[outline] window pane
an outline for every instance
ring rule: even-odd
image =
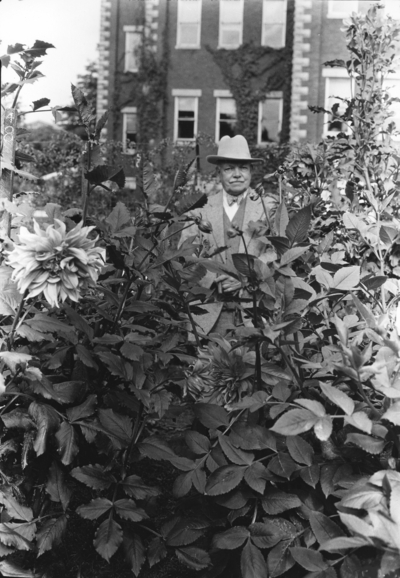
[[[336,15],[339,17],[346,16],[350,16],[352,12],[357,12],[358,8],[358,0],[330,0],[328,7],[328,14],[332,15],[332,16]]]
[[[220,23],[242,23],[243,15],[243,5],[242,0],[220,0]]]
[[[264,35],[262,44],[265,46],[269,46],[273,48],[282,48],[285,44],[284,31],[285,33],[285,25],[280,23],[275,24],[264,24],[263,31]]]
[[[188,112],[193,114],[190,116],[194,116],[195,106],[195,98],[185,97],[180,97],[178,100],[178,104],[179,114],[180,114],[180,116],[183,111],[187,117],[186,112]]]
[[[400,79],[390,79],[384,79],[383,87],[388,90],[391,97],[394,98],[399,96],[400,92]],[[393,102],[390,107],[390,111],[394,114],[388,119],[387,124],[393,121],[396,125],[396,129],[400,131],[400,102]]]
[[[398,0],[385,0],[385,14],[390,16],[396,20],[400,20],[400,1]]]
[[[135,113],[130,113],[126,114],[126,126],[127,132],[136,132],[137,121],[137,117]]]
[[[233,116],[236,118],[236,104],[234,99],[232,98],[223,98],[219,99],[219,109],[220,115],[223,113]]]
[[[180,120],[179,118],[178,123],[178,139],[193,139],[195,135],[194,134],[194,120]]]
[[[129,31],[126,34],[126,41],[125,64],[125,69],[129,71],[134,71],[138,70],[139,62],[139,49],[141,42],[141,32]]]
[[[179,44],[184,45],[193,45],[198,46],[198,40],[199,24],[195,24],[181,23],[179,33]]]
[[[328,78],[326,85],[326,107],[329,112],[333,105],[337,103],[339,106],[337,112],[339,114],[343,114],[347,107],[347,103],[340,99],[351,99],[351,82],[350,78]],[[347,127],[339,120],[335,120],[328,123],[328,131],[346,131]]]
[[[261,142],[267,142],[278,141],[281,128],[281,107],[282,99],[278,98],[268,98],[262,102],[261,131]]]
[[[179,8],[178,6],[179,14],[179,22],[192,23],[196,23],[200,22],[201,16],[201,0],[179,0]]]
[[[239,25],[237,27],[233,27],[233,25],[226,26],[222,24],[221,33],[221,46],[240,46],[240,39],[241,29]]]
[[[286,0],[264,0],[263,13],[264,24],[271,23],[278,23],[283,24],[286,20]]]
[[[237,117],[236,112],[236,101],[232,98],[220,98],[218,102],[219,102],[219,114],[218,125],[219,133],[217,136],[217,140],[219,140],[224,136],[228,136],[233,137],[236,133],[236,121]]]

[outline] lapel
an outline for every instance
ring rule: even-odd
[[[218,248],[224,246],[224,226],[223,203],[223,196],[221,191],[219,193],[209,198],[207,205],[206,217],[212,225],[212,235],[214,244]],[[219,253],[216,257],[224,262],[226,261],[226,257],[224,253]]]
[[[251,189],[249,189],[246,201],[245,212],[243,222],[243,226],[244,238],[248,249],[249,249],[255,232],[249,234],[248,227],[248,223],[251,221],[256,221],[263,217],[263,209],[261,201],[259,198],[255,201],[251,200],[250,197]],[[245,252],[243,241],[241,239],[240,245],[239,252]]]

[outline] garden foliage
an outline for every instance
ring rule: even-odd
[[[227,269],[209,260],[194,236],[176,249],[175,231],[195,224],[205,232],[210,226],[197,215],[208,199],[200,193],[182,194],[190,170],[178,172],[170,200],[163,206],[151,204],[156,184],[149,164],[141,159],[139,184],[145,202],[134,214],[118,202],[107,219],[86,221],[92,195],[112,181],[123,187],[124,176],[119,167],[97,164],[96,153],[105,117],[96,123],[84,95],[76,89],[72,93],[83,124],[88,131],[87,188],[79,225],[51,204],[46,207],[48,221],[34,236],[29,214],[20,208],[20,199],[2,201],[4,210],[12,213],[11,241],[4,243],[1,283],[1,477],[0,570],[4,576],[33,576],[42,555],[58,546],[74,513],[92,522],[94,549],[107,561],[122,550],[135,577],[173,555],[203,578],[231,575],[246,578],[289,576],[320,578],[361,576],[365,555],[378,557],[380,577],[400,567],[400,379],[400,317],[398,313],[400,225],[398,214],[398,161],[390,118],[391,101],[382,84],[393,66],[395,41],[400,30],[391,19],[383,20],[375,7],[365,16],[353,15],[347,24],[348,61],[329,64],[346,68],[354,83],[353,98],[329,112],[344,130],[326,141],[293,150],[279,169],[278,207],[252,226],[266,248],[260,258],[237,253],[231,274],[241,279],[250,297],[242,306],[251,323],[225,336],[203,335],[196,320],[211,310],[212,291],[200,285],[207,270],[226,274]],[[176,505],[174,517],[156,514],[161,489],[141,476],[150,459],[177,470],[172,490]],[[17,53],[31,70],[37,61],[32,51],[17,45],[8,52]],[[22,552],[35,553],[38,561],[18,571],[15,566]],[[260,184],[257,195],[266,195]]]

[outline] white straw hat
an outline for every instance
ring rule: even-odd
[[[217,155],[210,155],[206,157],[207,161],[212,164],[217,164],[222,161],[250,162],[249,163],[263,162],[263,159],[251,157],[247,141],[242,135],[237,135],[233,137],[225,136],[220,139]]]

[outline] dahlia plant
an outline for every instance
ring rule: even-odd
[[[65,223],[56,219],[54,224],[43,230],[35,220],[34,225],[34,233],[29,232],[26,227],[21,227],[19,235],[19,244],[9,253],[7,261],[14,270],[12,277],[17,283],[18,290],[27,297],[33,297],[42,294],[50,305],[56,307],[68,298],[74,301],[79,301],[81,289],[90,285],[94,286],[105,259],[105,249],[96,246],[97,239],[91,240],[87,236],[94,227],[83,227],[81,222],[67,233]]]

